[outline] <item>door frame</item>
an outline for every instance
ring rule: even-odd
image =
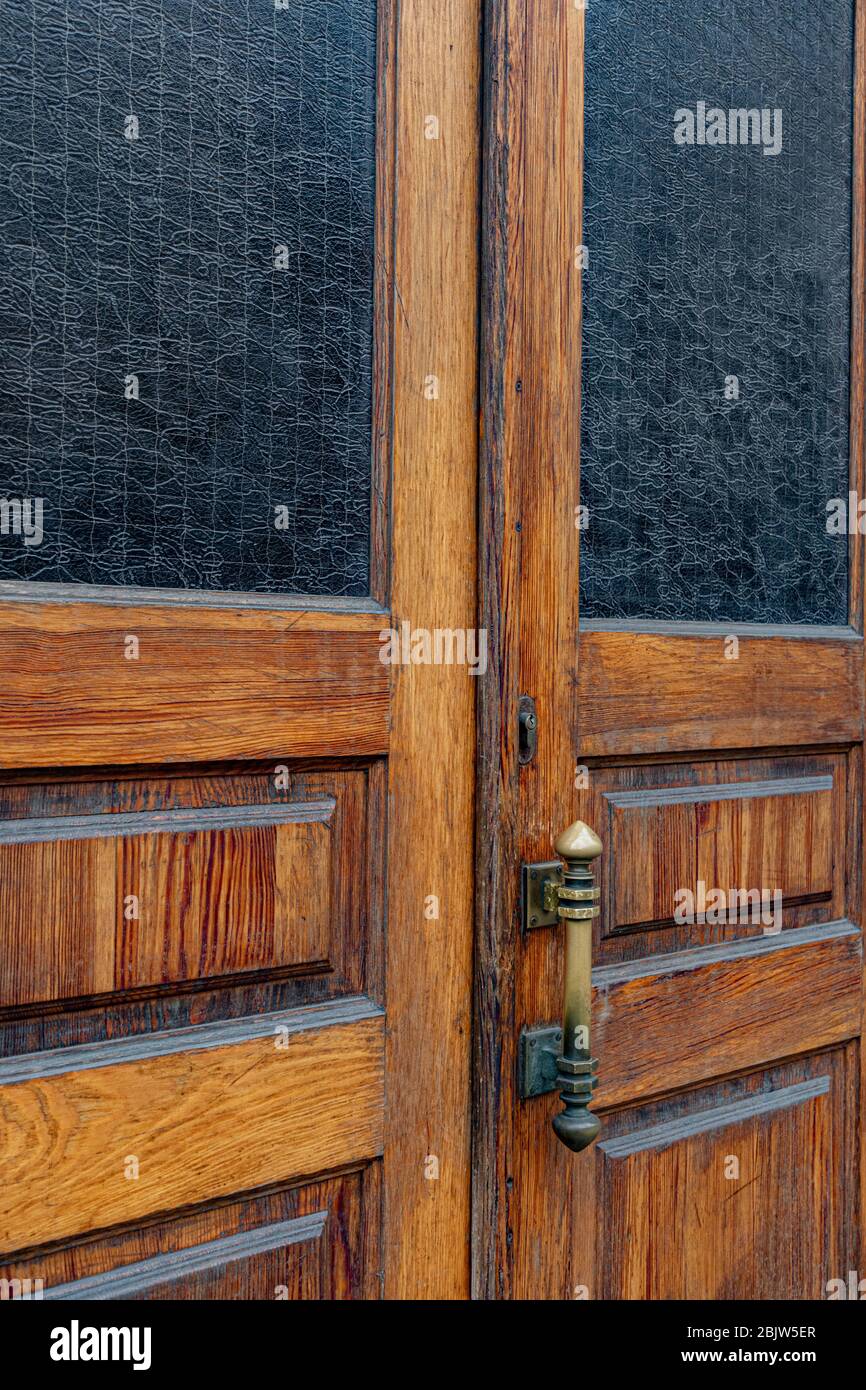
[[[473,1292],[476,1299],[513,1297],[516,1247],[532,1236],[531,1194],[521,1193],[521,1210],[512,1215],[509,1202],[516,1150],[530,1110],[517,1099],[515,983],[522,961],[517,923],[520,863],[550,859],[552,837],[574,819],[572,787],[577,739],[576,708],[579,553],[578,541],[581,284],[578,257],[582,219],[583,10],[575,0],[488,0],[485,48],[482,225],[482,434],[479,495],[480,509],[479,623],[488,631],[489,669],[479,691],[474,1085]],[[535,700],[538,723],[537,753],[526,767],[518,762],[518,705],[524,693]],[[566,1259],[567,1223],[543,1231],[547,1263]],[[545,935],[552,962],[561,948],[557,933]],[[539,1017],[557,1009],[555,1000],[538,1000]],[[524,1229],[512,1231],[515,1216]]]
[[[475,784],[475,687],[485,685],[458,666],[393,666],[389,771],[386,972],[387,1008],[383,1287],[388,1299],[467,1299],[470,1286],[470,1123]],[[396,57],[396,209],[392,302],[394,314],[390,609],[393,628],[472,629],[476,626],[478,350],[478,239],[481,115],[481,0],[387,0],[398,26]],[[438,918],[425,918],[425,902],[437,898]]]

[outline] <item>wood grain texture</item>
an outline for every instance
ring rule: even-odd
[[[117,841],[115,879],[115,989],[196,978],[211,978],[247,970],[327,963],[329,953],[331,858],[329,827],[323,821],[205,832],[189,832],[181,837],[142,835]],[[127,922],[122,906],[131,893],[139,900],[139,919]]]
[[[724,917],[685,923],[673,920],[670,907],[679,889],[695,890],[700,880],[709,888],[783,888],[782,927],[786,929],[848,917],[858,919],[857,841],[847,833],[860,776],[847,751],[820,748],[790,752],[725,756],[709,755],[638,761],[590,760],[579,802],[581,816],[598,830],[605,848],[596,866],[602,912],[594,928],[594,959],[599,966],[762,933],[762,924]],[[536,976],[546,968],[546,946],[528,941]]]
[[[248,1288],[252,1278],[272,1294],[279,1286],[280,1273],[294,1266],[295,1281],[302,1268],[309,1276],[311,1264],[314,1272],[313,1287],[321,1283],[320,1274],[327,1212],[319,1211],[308,1216],[270,1225],[253,1232],[221,1237],[175,1253],[161,1255],[123,1267],[108,1275],[57,1286],[43,1293],[49,1301],[128,1299],[144,1298],[174,1299],[179,1287],[197,1298],[207,1297],[210,1290],[223,1288],[230,1270],[236,1283],[239,1265],[245,1266],[241,1277]]]
[[[392,711],[388,900],[388,1106],[385,1155],[385,1295],[391,1298],[455,1298],[467,1295],[469,1282],[470,1055],[475,681],[465,667],[428,665],[396,668]],[[479,0],[403,0],[399,20],[398,168],[392,573],[391,620],[423,628],[476,628],[477,369],[477,285],[480,17]],[[424,915],[429,897],[438,899],[438,917]],[[427,388],[432,377],[438,379],[438,394]]]
[[[377,1296],[382,1163],[374,1162],[361,1169],[331,1179],[211,1207],[60,1247],[47,1253],[24,1254],[0,1268],[0,1278],[42,1279],[44,1299],[268,1300],[353,1299]]]
[[[578,484],[580,292],[568,247],[580,244],[582,22],[567,5],[498,2],[487,8],[483,334],[482,609],[490,626],[493,680],[481,691],[476,994],[476,1293],[482,1297],[564,1298],[614,1296],[639,1285],[669,1298],[701,1285],[680,1268],[656,1268],[669,1250],[655,1223],[684,1222],[673,1169],[647,1165],[647,1181],[613,1191],[595,1179],[603,1150],[570,1155],[549,1130],[556,1100],[522,1103],[514,1096],[516,1038],[522,1027],[556,1020],[561,1002],[562,942],[555,928],[517,935],[517,886],[520,861],[549,860],[555,833],[580,815],[606,839],[599,938],[596,1037],[605,1106],[632,1106],[629,1099],[701,1083],[725,1092],[725,1072],[749,1065],[760,1079],[773,1060],[857,1038],[863,973],[858,927],[827,922],[834,913],[861,922],[862,840],[849,827],[862,825],[863,649],[862,636],[863,542],[853,542],[851,629],[739,629],[739,660],[725,660],[725,629],[691,624],[588,624],[578,636],[577,559],[562,542],[562,521],[572,518]],[[653,914],[685,861],[725,874],[785,872],[794,894],[791,941],[766,941],[748,928],[722,926],[714,946],[697,930],[684,928],[671,976],[659,962],[671,946],[659,923],[631,921],[615,933],[610,861],[626,857],[627,917],[649,898]],[[801,1164],[793,1200],[806,1261],[831,1247],[839,1262],[855,1258],[853,1062],[845,1060],[845,1085],[833,1091],[833,1125],[825,1125],[817,1158],[809,1144],[812,1118],[782,1127],[784,1152]],[[750,1296],[750,1288],[775,1297],[764,1259],[798,1257],[787,1236],[783,1184],[770,1181],[739,1197],[743,1213],[704,1212],[705,1192],[690,1190],[707,1232],[691,1227],[709,1296]],[[695,781],[707,784],[790,775],[833,776],[833,790],[771,808],[717,796],[697,826],[688,802],[666,802],[662,828],[643,825],[633,844],[612,856],[604,790]],[[852,483],[862,494],[863,378],[863,172],[858,168],[852,361]],[[723,1221],[735,1223],[739,1259],[753,1262],[742,1287],[711,1272],[713,1239]],[[528,768],[517,769],[517,699],[525,692],[538,704],[538,754]],[[706,1098],[693,1089],[650,1102],[659,1114],[699,1112]],[[864,7],[858,9],[858,104],[864,100]],[[815,1228],[816,1191],[825,1179],[824,1155],[835,1165]],[[628,1110],[607,1108],[602,1135],[613,1134]],[[807,1071],[829,1055],[822,1051],[790,1065]],[[864,114],[857,109],[858,147],[862,153]],[[570,51],[561,26],[575,26]],[[625,1016],[639,997],[648,1007]],[[558,69],[565,51],[570,81]]]
[[[0,979],[0,1007],[110,991],[115,987],[115,932],[117,927],[114,843],[96,839],[84,841],[15,843],[0,846],[0,949],[3,958]]]
[[[846,922],[679,952],[647,961],[602,967],[593,971],[593,1038],[600,1060],[600,1080],[595,1107],[600,1110],[751,1067],[797,1052],[809,1052],[859,1035],[863,962],[860,929]]]
[[[652,1105],[623,1111],[608,1121],[593,1158],[599,1208],[608,1214],[593,1271],[576,1271],[577,1282],[592,1277],[592,1297],[607,1299],[756,1299],[786,1300],[825,1299],[827,1280],[847,1276],[856,1238],[844,1210],[853,1172],[852,1140],[855,1128],[856,1049],[847,1048],[710,1087]]]
[[[816,742],[850,742],[863,738],[863,641],[859,636],[808,637],[741,636],[738,660],[726,659],[724,630],[714,630],[708,636],[642,630],[652,625],[633,624],[630,630],[582,630],[580,637],[580,748],[582,756],[657,754],[671,751],[804,745]]]
[[[388,751],[388,672],[379,659],[383,614],[305,609],[279,611],[174,606],[17,602],[0,602],[0,665],[5,673],[0,712],[0,764],[6,767],[118,765],[133,758],[138,763],[252,758],[376,754]],[[138,659],[126,659],[126,637],[138,638]]]
[[[320,822],[203,832],[0,846],[0,904],[5,967],[0,985],[0,1008],[267,969],[326,965],[329,953],[331,860],[328,827]]]
[[[0,781],[0,936],[4,965],[0,982],[0,1015],[47,1003],[205,983],[231,977],[341,972],[348,951],[360,966],[373,950],[369,921],[373,866],[367,863],[369,772],[347,767],[319,773],[248,769],[238,772],[202,770],[195,776],[157,774],[47,782]],[[124,1031],[119,1017],[113,1016],[115,1037]],[[364,977],[356,976],[354,988],[365,988]]]
[[[379,13],[375,374],[372,420],[372,598],[361,602],[132,591],[3,590],[0,599],[0,659],[11,674],[0,702],[0,817],[150,816],[145,835],[127,827],[114,838],[115,875],[140,880],[166,906],[151,937],[121,937],[119,987],[108,995],[35,999],[0,1010],[0,1051],[17,1059],[0,1084],[21,1201],[10,1207],[6,1240],[100,1244],[80,1237],[109,1226],[102,1248],[122,1242],[148,1256],[146,1231],[187,1220],[170,1214],[177,1205],[222,1203],[250,1186],[279,1184],[370,1159],[383,1152],[381,1062],[375,1085],[355,1023],[293,1038],[281,1075],[246,1035],[271,1007],[338,1008],[348,992],[385,1001],[385,908],[388,901],[389,1104],[387,1142],[387,1244],[380,1250],[379,1201],[363,1202],[363,1270],[336,1284],[372,1295],[463,1297],[468,1290],[474,681],[464,668],[411,668],[391,674],[380,662],[380,630],[405,618],[417,626],[476,629],[477,350],[480,1],[381,0]],[[163,811],[262,804],[262,786],[278,763],[289,765],[292,796],[339,784],[327,875],[317,846],[292,848],[292,882],[281,899],[277,826],[181,827],[169,853],[152,832]],[[328,972],[273,963],[256,931],[264,911],[277,953],[288,897],[325,896],[331,907]],[[121,1181],[103,1166],[118,1145],[146,1156],[150,1187]],[[103,989],[111,969],[103,960],[98,980],[76,976],[88,901],[68,934],[76,962],[63,989]],[[50,1179],[21,1157],[42,1143],[42,1115],[55,1125],[59,1155]],[[218,1287],[250,1291],[261,1283],[250,1261]],[[91,854],[102,839],[67,834],[60,854]],[[313,1259],[300,1296],[325,1296]],[[320,949],[321,919],[311,918],[304,953]],[[42,1049],[54,1060],[35,1076],[33,1057]],[[136,661],[125,660],[129,636],[140,644]],[[211,1227],[202,1243],[232,1236]],[[424,914],[431,896],[440,903],[438,916]],[[227,889],[234,874],[244,906]]]
[[[808,899],[829,901],[844,879],[844,858],[836,853],[837,804],[841,789],[834,790],[832,775],[715,784],[603,793],[608,812],[605,835],[610,898],[605,933],[650,924],[672,924],[678,895],[684,887],[696,897],[702,883],[708,892],[782,894],[783,908]],[[728,906],[726,913],[736,920],[736,910]]]
[[[145,1035],[208,1021],[225,1020],[319,1004],[342,997],[365,994],[381,1003],[384,998],[385,763],[381,760],[355,763],[348,761],[322,768],[304,763],[289,763],[285,787],[276,788],[273,765],[243,764],[182,768],[158,775],[134,769],[116,769],[103,777],[90,772],[51,782],[27,773],[0,777],[0,812],[3,820],[51,819],[71,813],[93,819],[113,804],[117,817],[192,815],[229,806],[233,815],[270,801],[276,806],[333,800],[329,943],[327,963],[245,970],[213,979],[204,977],[133,987],[92,998],[68,996],[55,1005],[44,1001],[0,1008],[0,1057]]]
[[[141,1039],[134,1057],[102,1044],[103,1064],[62,1071],[63,1053],[43,1054],[46,1064],[40,1073],[38,1058],[30,1060],[26,1076],[10,1080],[10,1062],[0,1063],[0,1140],[4,1179],[0,1201],[0,1249],[8,1252],[138,1220],[155,1213],[371,1159],[382,1153],[384,1095],[383,1016],[369,1004],[356,1021],[325,1026],[328,1013],[309,1014],[306,1032],[303,1016],[279,1015],[257,1019],[253,1030],[214,1024],[209,1038],[175,1034]],[[138,1178],[126,1176],[130,1157],[138,1160]]]
[[[560,1206],[562,1192],[537,1167],[536,1117],[515,1098],[516,1045],[521,1019],[524,972],[516,931],[520,862],[550,859],[552,838],[574,818],[573,772],[577,743],[575,691],[577,678],[580,322],[581,288],[576,252],[581,240],[582,182],[583,12],[568,0],[495,0],[485,7],[485,159],[482,320],[483,331],[480,590],[483,623],[489,634],[491,672],[480,688],[477,932],[475,1015],[474,1289],[477,1297],[511,1297],[516,1292],[515,1269],[542,1256],[551,1268],[564,1267],[566,1234]],[[532,764],[517,769],[518,703],[524,693],[535,699],[539,722],[538,754]]]

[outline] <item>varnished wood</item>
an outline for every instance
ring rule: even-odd
[[[0,666],[4,673],[0,720],[0,763],[3,767],[86,766],[134,761],[138,763],[320,755],[382,754],[388,750],[388,675],[379,658],[383,615],[315,610],[281,611],[180,607],[0,602]],[[138,659],[126,659],[127,637],[138,639]]]
[[[767,1296],[780,1300],[825,1299],[828,1279],[846,1277],[853,1233],[845,1208],[853,1161],[855,1049],[848,1047],[612,1116],[593,1159],[598,1205],[606,1214],[605,1240],[592,1269],[574,1269],[574,1283],[587,1286],[593,1299],[752,1299]]]
[[[386,1207],[384,1291],[388,1298],[465,1298],[469,1285],[469,1124],[474,788],[474,701],[477,682],[463,666],[411,666],[395,671],[390,771],[388,982],[388,1106],[385,1154]],[[423,628],[476,628],[477,268],[480,7],[476,0],[402,0],[399,29],[398,169],[393,514],[391,607],[393,618]],[[438,377],[438,398],[430,399],[424,384]],[[438,138],[429,138],[431,117],[438,121]],[[430,897],[439,903],[435,917],[427,912]]]
[[[378,1287],[381,1162],[375,1161],[361,1169],[321,1181],[150,1222],[103,1236],[61,1245],[46,1253],[26,1253],[0,1268],[0,1277],[42,1279],[44,1300],[131,1298],[183,1300],[219,1299],[302,1300],[377,1297]]]
[[[862,992],[861,952],[864,683],[862,538],[853,539],[850,627],[816,629],[638,622],[578,624],[577,554],[562,545],[561,523],[577,503],[579,288],[567,244],[578,247],[582,149],[580,21],[566,4],[490,4],[487,19],[482,524],[488,548],[480,570],[483,612],[491,628],[494,681],[481,692],[478,935],[476,978],[476,1292],[482,1297],[817,1297],[822,1280],[856,1264],[857,1081]],[[602,909],[596,940],[593,1054],[599,1057],[602,1144],[675,1121],[683,1140],[619,1158],[601,1147],[571,1156],[549,1131],[555,1098],[522,1102],[515,1096],[515,1041],[521,1028],[557,1020],[563,945],[556,927],[516,933],[520,861],[549,860],[555,835],[577,816],[600,832]],[[781,939],[737,923],[672,925],[667,905],[672,890],[694,884],[699,870],[715,877],[781,876],[788,899]],[[864,12],[858,2],[850,486],[863,495]],[[753,1170],[740,1187],[718,1187],[719,1130],[701,1131],[701,1113],[729,1104]],[[517,758],[517,699],[532,695],[539,712],[537,758],[521,770]],[[831,1083],[797,1104],[739,1106],[739,1097],[789,1089],[825,1073]],[[713,786],[787,780],[791,788],[760,796]],[[737,660],[725,659],[728,636],[739,637]],[[562,83],[559,64],[567,52],[573,80]],[[570,49],[561,27],[568,22],[578,36]],[[543,61],[547,81],[532,83]]]
[[[600,829],[605,848],[596,868],[601,890],[602,914],[595,931],[595,962],[600,965],[760,934],[764,924],[729,912],[696,915],[695,921],[674,920],[673,908],[681,889],[697,894],[700,880],[710,890],[767,892],[775,915],[774,890],[782,891],[781,926],[786,929],[858,915],[859,893],[855,885],[859,848],[847,833],[859,779],[846,751],[833,748],[762,755],[709,755],[651,761],[592,762],[587,768],[588,785],[580,794],[584,816]],[[536,979],[548,968],[544,943],[528,942]]]
[[[315,1248],[303,1251],[306,1258],[319,1256],[327,1221],[327,1211],[319,1211],[307,1216],[259,1228],[253,1232],[219,1238],[182,1251],[161,1255],[114,1270],[109,1274],[57,1286],[42,1293],[50,1301],[148,1297],[174,1297],[178,1285],[187,1287],[212,1283],[215,1271],[224,1274],[227,1266],[243,1261],[253,1265],[278,1252],[285,1258],[291,1248],[300,1245]],[[272,1290],[279,1286],[275,1279]]]
[[[577,817],[572,784],[577,745],[576,718],[579,470],[580,282],[576,253],[581,240],[582,183],[583,11],[569,0],[495,0],[486,6],[485,139],[481,515],[484,540],[480,566],[482,620],[490,635],[491,672],[479,691],[478,935],[475,1026],[474,1290],[478,1297],[510,1297],[518,1291],[514,1270],[527,1261],[564,1268],[566,1234],[559,1214],[563,1193],[534,1162],[540,1145],[536,1116],[515,1097],[516,1037],[525,1018],[520,998],[523,967],[516,932],[520,862],[550,859],[553,837]],[[536,760],[517,770],[518,704],[522,693],[533,697],[540,720]],[[558,978],[549,982],[553,998],[562,996]],[[530,1297],[543,1286],[524,1285]],[[528,1245],[519,1224],[525,1216]]]
[[[645,961],[602,967],[593,971],[594,1046],[601,1060],[596,1108],[603,1109],[765,1064],[795,1052],[807,1053],[859,1035],[863,963],[859,928],[845,922],[664,955]]]
[[[0,1105],[8,1122],[0,1157],[12,1170],[5,1242],[39,1244],[38,1259],[58,1258],[66,1283],[155,1256],[157,1264],[135,1274],[143,1296],[261,1296],[287,1246],[255,1247],[281,1212],[251,1204],[235,1233],[205,1215],[215,1204],[246,1203],[249,1189],[303,1181],[309,1191],[327,1191],[331,1170],[361,1165],[352,1206],[334,1207],[316,1245],[286,1278],[295,1297],[465,1297],[469,1286],[470,1019],[476,679],[462,666],[389,669],[381,660],[383,630],[407,620],[415,627],[476,629],[480,0],[378,4],[374,376],[371,427],[371,597],[353,600],[26,585],[0,586],[0,873],[0,902],[9,928],[0,1006]],[[286,1009],[309,1026],[294,1028],[282,1068],[255,1030]],[[146,1156],[150,1177],[126,1184],[104,1166],[119,1144]],[[34,1178],[21,1156],[41,1143],[54,1124],[62,1150],[49,1175]],[[159,1259],[188,1220],[198,1221],[199,1264]],[[388,1018],[346,1022],[340,1012],[354,996],[374,1012],[387,1001]],[[219,1263],[249,1220],[251,1258]],[[280,818],[279,806],[329,804],[334,814]],[[140,896],[144,915],[118,926],[119,901]],[[100,1246],[107,1264],[88,1271],[84,1250]],[[165,1241],[156,1251],[146,1234],[160,1221]],[[68,1243],[76,1258],[47,1251],[45,1243]],[[380,1050],[388,1034],[387,1089]]]
[[[833,778],[820,776],[645,791],[606,792],[609,901],[607,931],[673,921],[679,892],[685,888],[697,896],[699,883],[709,892],[765,891],[771,909],[776,891],[782,894],[782,911],[806,899],[830,899],[843,865],[836,853]]]
[[[328,961],[330,930],[331,845],[328,825],[321,820],[308,823],[275,825],[242,831],[188,833],[176,847],[166,843],[166,837],[147,834],[119,841],[115,858],[116,899],[114,928],[117,989],[157,982],[230,974],[247,969],[309,965]],[[121,908],[131,893],[139,900],[139,921],[128,922]]]
[[[81,1058],[56,1052],[28,1059],[25,1076],[16,1076],[14,1059],[0,1062],[0,1122],[4,1143],[3,1184],[0,1196],[0,1249],[7,1251],[139,1220],[151,1214],[358,1162],[381,1154],[384,1097],[383,1020],[380,1010],[359,1008],[357,1021],[328,1023],[328,1014],[261,1017],[251,1029],[213,1025],[210,1035],[155,1035],[138,1043],[137,1056],[104,1043],[99,1060],[69,1071]],[[138,1177],[126,1176],[131,1158],[138,1161]]]
[[[580,754],[586,756],[660,753],[681,750],[760,747],[814,743],[817,730],[826,742],[856,741],[863,737],[863,641],[857,636],[803,638],[749,635],[739,638],[739,656],[734,660],[726,658],[726,637],[720,630],[706,636],[647,631],[642,623],[631,630],[582,630],[580,638]]]
[[[36,1052],[6,1056],[0,1060],[0,1084],[11,1086],[41,1078],[141,1061],[193,1051],[210,1051],[278,1036],[289,1038],[314,1030],[342,1026],[381,1016],[381,1009],[364,996],[342,996],[331,1001],[286,1011],[255,1014],[134,1035]]]
[[[328,824],[335,807],[334,799],[330,798],[322,801],[265,805],[202,807],[195,809],[169,809],[141,811],[131,815],[119,812],[49,817],[23,817],[0,822],[0,846],[88,840],[109,840],[150,836],[229,832],[293,825]]]
[[[0,846],[0,902],[2,906],[2,977],[0,981],[0,1008],[71,996],[99,994],[115,988],[115,933],[117,922],[113,844],[104,840],[22,843]]]
[[[0,780],[0,912],[4,923],[0,1015],[38,1004],[144,991],[253,973],[262,976],[341,971],[348,950],[373,957],[379,924],[369,917],[371,876],[365,841],[369,777],[360,768],[310,775],[283,773],[278,784],[273,770],[235,774],[201,769],[197,775],[26,783]],[[121,1036],[123,1024],[115,1011],[112,1031]]]

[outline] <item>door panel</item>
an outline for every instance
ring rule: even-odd
[[[333,1170],[381,1154],[383,1102],[383,1011],[364,998],[152,1035],[146,1038],[96,1044],[3,1062],[0,1077],[7,1144],[2,1220],[3,1247],[12,1250],[135,1221],[147,1215],[261,1187],[302,1174]]]
[[[100,995],[115,996],[115,1036],[126,1031],[121,1007],[135,997],[249,982],[296,980],[295,987],[334,994],[373,988],[367,963],[381,955],[379,909],[374,907],[374,881],[382,881],[382,855],[372,842],[381,825],[382,768],[377,764],[318,772],[299,768],[280,777],[279,791],[271,768],[202,769],[170,776],[31,784],[10,781],[0,791],[0,868],[4,922],[4,979],[0,1005],[9,1016],[32,1017],[42,1005],[72,1000],[92,1006]]]
[[[43,602],[41,592],[30,590],[27,602],[4,602],[0,652],[5,662],[7,696],[0,725],[7,768],[54,764],[78,767],[124,763],[134,747],[136,763],[241,757],[334,756],[388,751],[388,675],[379,658],[383,612],[324,611],[295,604],[282,610],[181,606],[163,600],[146,607],[101,593],[92,604]]]
[[[765,5],[708,17],[686,2],[647,14],[616,0],[583,10],[501,0],[489,27],[490,163],[485,352],[488,390],[484,432],[486,505],[495,554],[482,571],[482,609],[492,625],[495,687],[482,691],[481,735],[488,753],[480,850],[477,1056],[496,1092],[476,1095],[482,1134],[476,1218],[480,1239],[475,1288],[483,1296],[546,1298],[818,1298],[860,1260],[864,677],[862,535],[829,532],[827,503],[863,496],[863,157],[866,6],[841,1],[818,16]],[[599,916],[593,926],[591,1055],[598,1058],[599,1139],[582,1153],[569,1153],[550,1127],[562,1104],[542,1061],[527,1084],[527,1049],[562,1029],[563,931],[522,917],[520,865],[546,865],[558,833],[579,817],[600,835]],[[684,147],[673,138],[676,110],[711,102],[784,109],[786,154],[726,146]],[[537,718],[535,754],[518,744],[519,708],[531,699]],[[542,92],[537,72],[552,52],[554,81]],[[575,174],[585,168],[583,221]],[[740,395],[725,397],[725,377],[737,377]],[[575,496],[579,432],[582,482]]]
[[[391,624],[473,629],[476,579],[479,16],[476,4],[359,0],[253,8],[225,0],[206,24],[199,6],[155,5],[146,13],[96,0],[34,29],[29,6],[14,3],[0,48],[5,95],[0,136],[21,151],[0,289],[0,337],[10,370],[3,404],[8,460],[0,519],[0,1257],[4,1279],[43,1278],[45,1297],[265,1298],[462,1297],[469,1279],[469,1035],[475,682],[465,666],[388,668],[381,654]],[[85,63],[94,75],[86,89],[72,79]]]
[[[857,1035],[860,1025],[862,954],[858,927],[842,922],[765,937],[733,941],[724,946],[696,948],[654,957],[651,963],[639,961],[594,970],[596,1044],[602,1060],[597,1106],[611,1105],[742,1069],[804,1049],[816,1049]],[[804,978],[810,981],[804,1007]]]
[[[377,1297],[380,1258],[378,1211],[382,1164],[376,1163],[337,1178],[198,1212],[23,1260],[24,1277],[42,1280],[45,1300],[101,1299],[273,1299],[308,1299]]]
[[[736,624],[702,625],[699,631],[689,626],[637,621],[626,624],[589,622],[581,626],[580,705],[584,715],[582,750],[588,756],[813,744],[816,724],[820,724],[821,738],[833,742],[855,742],[863,738],[862,637],[852,629],[780,628]],[[734,634],[739,642],[737,660],[727,659],[725,642]],[[851,538],[855,557],[861,556],[858,538]],[[651,674],[664,669],[664,682]]]
[[[597,1203],[609,1221],[597,1251],[598,1297],[618,1299],[735,1299],[770,1296],[778,1300],[826,1297],[826,1284],[843,1266],[853,1239],[845,1194],[852,1184],[858,1068],[857,1049],[849,1046],[781,1067],[762,1069],[733,1081],[698,1089],[670,1100],[621,1110],[607,1120],[596,1159]]]
[[[846,918],[849,911],[846,871],[846,837],[850,807],[848,758],[841,752],[819,754],[609,766],[593,762],[584,806],[605,842],[605,856],[597,871],[605,907],[594,947],[600,965],[703,944]],[[734,896],[730,889],[748,884],[771,885],[783,895],[777,912],[772,898]],[[695,901],[676,896],[682,886],[691,886]],[[727,894],[723,902],[710,895],[721,885]],[[695,887],[705,884],[703,904]],[[853,850],[857,851],[857,835],[852,831]]]
[[[647,320],[636,304],[634,321],[647,339],[623,341],[607,307],[609,243],[594,274],[585,275],[582,476],[591,519],[583,547],[579,761],[589,768],[576,808],[606,839],[607,920],[595,954],[601,1110],[616,1107],[593,1164],[606,1170],[596,1194],[597,1220],[614,1224],[593,1255],[593,1293],[611,1260],[625,1297],[817,1297],[859,1258],[859,1076],[862,1011],[862,760],[864,677],[861,538],[833,534],[826,521],[831,499],[863,494],[862,457],[849,449],[849,411],[859,438],[862,341],[851,329],[852,245],[862,236],[863,190],[854,180],[862,106],[863,49],[857,58],[858,112],[855,132],[855,5],[843,0],[804,26],[782,6],[762,34],[748,6],[734,18],[737,59],[731,58],[729,23],[704,27],[688,68],[678,69],[665,35],[690,44],[688,6],[672,9],[651,26],[650,65],[661,62],[683,108],[713,72],[734,106],[768,105],[784,113],[790,139],[784,162],[729,144],[717,151],[679,148],[668,137],[667,88],[650,90],[638,52],[612,75],[605,55],[624,14],[599,11],[587,20],[586,240],[605,241],[596,196],[620,157],[595,119],[605,82],[619,95],[635,78],[656,117],[643,161],[662,203],[633,213],[642,228],[669,229],[666,241],[648,232]],[[594,428],[607,393],[607,350],[630,364],[632,386],[616,419],[617,459]],[[621,1204],[640,1213],[642,1246],[654,1253],[641,1263],[619,1245]],[[658,374],[643,350],[660,335],[672,293],[679,326]],[[663,502],[628,472],[643,462],[667,477]],[[629,583],[622,566],[622,524],[639,528],[645,552],[626,544],[636,583]],[[748,891],[778,899],[778,910],[762,916],[741,906]],[[685,890],[697,904],[670,936],[677,900]],[[607,525],[604,486],[619,500],[619,526]],[[677,288],[660,293],[659,265],[666,265]],[[703,894],[715,892],[723,906],[701,912]],[[661,1097],[645,1115],[633,1107],[648,1095]],[[640,399],[648,399],[649,431],[638,420]],[[632,936],[620,955],[617,935],[624,925]],[[781,212],[810,203],[814,217]],[[733,372],[740,394],[721,391]],[[613,769],[589,755],[617,756]],[[669,409],[651,404],[659,390]]]

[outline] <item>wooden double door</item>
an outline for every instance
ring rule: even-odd
[[[0,281],[3,469],[0,553],[0,1274],[4,1298],[821,1298],[859,1267],[863,660],[863,5],[838,0],[818,14],[755,5],[701,24],[690,0],[647,14],[629,0],[586,8],[569,0],[344,0],[287,6],[93,5],[37,22],[24,0],[12,0],[1,46],[0,144],[14,176]],[[522,866],[550,866],[556,835],[579,817],[601,838],[587,1053],[598,1059],[600,1137],[575,1154],[554,1135],[555,1080],[529,1061],[561,1024],[565,932],[530,920],[521,895]]]

